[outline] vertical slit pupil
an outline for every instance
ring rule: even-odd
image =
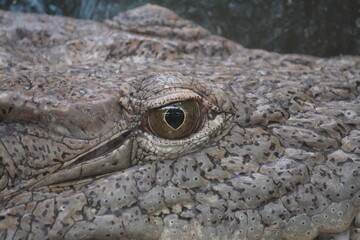
[[[166,123],[174,129],[178,129],[182,124],[184,122],[184,118],[185,118],[183,110],[178,107],[173,105],[174,106],[169,106],[169,109],[166,111],[165,116]]]

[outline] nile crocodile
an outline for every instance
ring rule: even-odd
[[[280,54],[248,49],[212,33],[162,7],[147,5],[118,15],[102,23],[47,15],[0,12],[0,239],[265,239],[359,239],[360,219],[360,149],[360,57],[343,56],[328,59],[292,54]]]

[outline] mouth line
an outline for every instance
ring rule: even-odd
[[[40,180],[30,187],[33,188],[63,183],[63,184],[90,177],[97,176],[116,171],[121,170],[130,166],[131,159],[132,145],[130,140],[127,139],[132,130],[126,130],[115,135],[108,141],[100,144],[93,149],[74,159],[70,162],[64,164],[62,168]]]
[[[81,156],[76,159],[76,160],[71,162],[67,167],[72,167],[79,164],[105,155],[110,153],[117,149],[124,144],[125,141],[132,131],[128,130],[127,131],[122,133],[118,136],[105,143],[100,145]]]

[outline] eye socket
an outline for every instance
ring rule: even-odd
[[[150,110],[147,119],[147,125],[151,132],[159,137],[172,140],[185,138],[189,136],[196,131],[199,127],[201,122],[202,112],[198,102],[192,99],[184,101],[172,103],[168,105],[158,108]]]

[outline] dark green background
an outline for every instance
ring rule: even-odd
[[[201,25],[213,32],[238,42],[249,48],[260,48],[283,53],[302,53],[326,57],[341,55],[360,55],[360,0],[253,0],[240,0],[236,1],[226,0],[153,0],[149,1],[143,0],[62,0],[0,0],[0,8],[13,11],[48,13],[49,14],[71,16],[78,18],[100,20],[112,17],[120,12],[148,3],[152,3],[164,6],[171,9],[180,15]]]

